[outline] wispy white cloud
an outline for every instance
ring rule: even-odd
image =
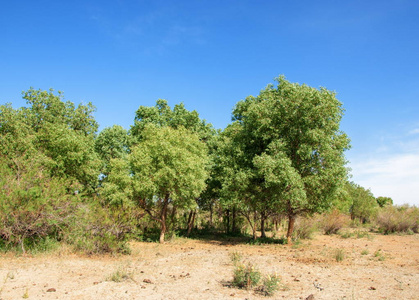
[[[412,137],[410,130],[408,134],[402,134],[396,139],[386,145],[387,150],[381,151],[378,146],[374,153],[369,153],[368,156],[359,156],[351,159],[350,167],[352,168],[353,181],[366,188],[370,188],[375,196],[387,196],[392,198],[395,204],[409,204],[419,206],[419,138],[416,136]]]
[[[409,135],[414,135],[419,134],[419,128],[418,128],[411,130],[409,133]]]

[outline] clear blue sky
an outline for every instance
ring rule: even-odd
[[[397,204],[407,203],[419,205],[419,0],[355,1],[250,1],[246,0],[208,1],[125,1],[121,0],[45,1],[3,1],[0,12],[0,105],[10,101],[16,108],[25,105],[20,93],[32,86],[37,89],[53,88],[64,92],[66,99],[77,103],[90,101],[97,107],[96,118],[102,129],[117,123],[127,128],[132,125],[136,109],[141,105],[154,105],[158,98],[167,99],[172,106],[183,101],[187,109],[198,111],[201,116],[218,128],[224,128],[230,121],[232,109],[235,103],[249,95],[255,95],[278,75],[283,74],[288,80],[336,91],[346,110],[341,127],[352,139],[352,148],[347,155],[355,182],[372,190],[375,196],[391,196]]]

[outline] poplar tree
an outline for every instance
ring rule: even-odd
[[[231,136],[233,146],[239,148],[235,152],[239,154],[238,166],[242,174],[247,174],[241,189],[250,194],[245,202],[251,203],[255,210],[281,212],[287,215],[289,221],[287,238],[290,243],[297,215],[305,213],[322,212],[330,207],[336,195],[347,180],[344,152],[349,148],[349,139],[340,129],[340,122],[344,112],[341,102],[336,99],[336,94],[324,88],[317,89],[303,84],[291,83],[283,77],[279,77],[277,86],[269,85],[256,97],[250,96],[237,103],[233,112],[234,130]]]

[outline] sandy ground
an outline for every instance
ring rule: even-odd
[[[180,238],[162,245],[153,243],[132,243],[132,255],[87,257],[68,253],[63,249],[52,254],[37,255],[33,257],[4,254],[0,255],[0,299],[4,300],[25,298],[32,299],[268,299],[251,291],[230,287],[234,267],[231,258],[231,253],[240,253],[244,260],[253,263],[265,274],[276,273],[282,277],[281,288],[271,299],[306,299],[310,294],[316,299],[419,299],[419,235],[398,236],[394,235],[386,236],[370,233],[368,237],[356,238],[343,238],[339,236],[317,235],[313,240],[306,240],[298,245],[252,245],[225,240],[221,241],[195,240]],[[116,282],[110,279],[118,270],[130,276],[127,280]],[[346,253],[343,261],[337,262],[335,258],[336,249],[341,249]]]

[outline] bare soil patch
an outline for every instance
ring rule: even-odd
[[[316,299],[419,299],[419,235],[387,236],[372,233],[362,238],[343,238],[337,235],[332,236],[318,235],[314,238],[293,246],[272,244],[268,245],[251,245],[233,240],[198,240],[179,238],[165,244],[135,242],[131,244],[132,255],[87,257],[68,253],[63,248],[55,253],[33,256],[16,256],[9,254],[0,254],[0,299],[4,300],[25,298],[32,299],[268,299],[251,291],[230,288],[234,266],[231,260],[231,253],[241,253],[244,260],[253,263],[265,274],[276,273],[282,277],[281,288],[271,299],[306,299],[310,294]],[[118,271],[126,276],[116,283],[110,278]],[[345,256],[341,262],[336,261],[336,250],[342,250]]]

